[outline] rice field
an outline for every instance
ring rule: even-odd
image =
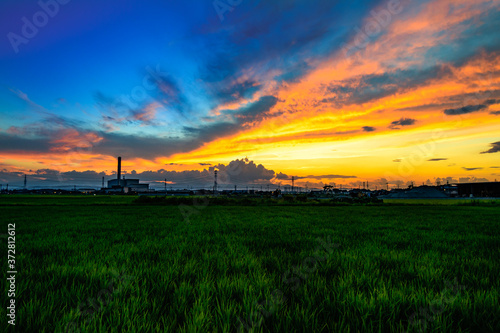
[[[500,199],[496,198],[450,198],[448,199],[383,199],[383,202],[389,204],[401,204],[424,205],[500,205]]]
[[[7,255],[6,225],[16,223],[16,331],[23,332],[407,332],[500,332],[499,288],[500,254],[500,209],[498,205],[485,206],[389,205],[367,206],[269,206],[261,207],[200,205],[188,206],[161,206],[135,205],[129,197],[42,197],[2,196],[1,242]],[[3,312],[2,331],[12,330]],[[1,288],[5,295],[8,288],[6,279],[2,279]]]

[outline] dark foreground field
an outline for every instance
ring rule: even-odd
[[[127,198],[98,198],[100,205],[90,205],[88,200],[45,198],[42,203],[20,198],[22,205],[16,207],[16,199],[0,197],[3,257],[7,258],[7,224],[16,223],[16,332],[230,332],[245,331],[266,332],[500,332],[499,288],[500,256],[500,207],[450,206],[229,207],[213,206],[133,206]],[[12,331],[5,313],[8,286],[4,277],[1,282],[3,304],[1,330]]]

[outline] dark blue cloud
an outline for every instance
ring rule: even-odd
[[[482,105],[471,105],[459,108],[453,109],[447,109],[443,112],[447,115],[459,115],[466,114],[482,110],[487,108],[487,105],[486,105],[480,104]]]
[[[284,82],[288,83],[292,82],[296,82],[300,81],[300,78],[309,72],[312,68],[312,67],[305,62],[301,61],[303,62],[298,61],[297,63],[291,65],[287,68],[287,72],[273,78],[278,82]]]
[[[292,178],[287,175],[281,172],[279,172],[276,176],[277,179],[280,180],[288,180]]]
[[[471,171],[480,170],[484,169],[481,167],[477,167],[471,168],[463,167],[461,168],[467,171]]]
[[[428,69],[419,69],[415,68],[407,69],[398,69],[380,74],[365,75],[342,81],[337,81],[325,87],[326,93],[336,95],[333,97],[323,99],[323,103],[333,103],[338,106],[366,103],[398,93],[404,93],[404,92],[418,87],[435,78],[451,75],[450,68],[443,66],[435,66]]]
[[[241,120],[239,122],[246,121],[259,121],[265,118],[265,113],[269,111],[273,107],[275,106],[278,101],[277,97],[271,96],[264,96],[256,102],[244,107],[237,111],[235,117]]]
[[[252,99],[255,93],[258,92],[262,85],[253,80],[245,80],[244,82],[232,84],[224,85],[210,85],[211,95],[218,104],[222,104],[234,102],[238,102],[244,99],[247,100]]]
[[[398,129],[400,128],[396,126],[410,126],[414,124],[415,124],[416,120],[415,119],[407,118],[401,118],[400,120],[394,121],[390,124],[389,128],[394,129]]]
[[[305,179],[307,178],[320,180],[321,179],[345,179],[358,178],[355,176],[338,175],[334,175],[330,174],[328,175],[320,175],[316,176],[314,175],[310,175],[302,177],[296,177],[296,179]]]
[[[0,144],[2,151],[15,152],[48,152],[51,146],[49,140],[40,138],[34,137],[29,138],[17,135],[12,135],[0,133]]]
[[[461,31],[457,38],[430,48],[425,54],[426,64],[434,64],[438,61],[451,63],[456,66],[460,66],[464,64],[469,60],[477,55],[480,51],[493,52],[500,51],[500,36],[497,32],[500,19],[500,11],[491,10],[486,12],[479,16],[464,22],[463,26],[469,25],[464,31]],[[482,24],[474,24],[473,20],[480,21]]]
[[[219,122],[195,127],[183,126],[184,136],[166,136],[140,135],[98,131],[94,132],[101,140],[89,149],[94,153],[114,156],[119,155],[125,158],[139,158],[152,159],[162,156],[167,156],[200,148],[205,143],[229,135],[234,134],[246,127],[248,123],[259,122],[267,117],[266,113],[278,102],[277,98],[270,96],[264,96],[257,101],[229,113],[232,117],[232,121]],[[80,133],[89,133],[88,131],[71,123],[61,126],[51,127],[44,123],[39,126],[12,129],[11,133],[0,133],[0,142],[4,151],[22,151],[50,153],[54,145],[51,141],[59,135],[61,129],[68,128],[74,129]],[[103,97],[103,101],[110,101]]]
[[[207,90],[217,98],[225,94],[232,96],[233,92],[225,83],[233,81],[246,69],[253,68],[254,80],[275,80],[279,82],[296,82],[313,68],[303,59],[324,59],[338,49],[340,44],[350,38],[356,24],[360,25],[365,15],[381,1],[355,1],[348,3],[329,1],[303,1],[278,0],[273,2],[255,1],[244,1],[231,12],[226,14],[223,22],[212,19],[205,24],[196,28],[193,34],[197,36],[194,44],[189,47],[196,55],[199,62],[200,77],[207,86]],[[270,70],[283,73],[275,77],[266,77]],[[240,87],[234,86],[234,92],[239,91]]]
[[[500,141],[498,142],[491,143],[491,147],[492,146],[489,150],[482,152],[481,153],[481,154],[494,153],[500,152]]]

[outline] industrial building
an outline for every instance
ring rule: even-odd
[[[479,182],[475,183],[467,183],[457,184],[458,190],[458,195],[462,197],[500,197],[500,182]]]
[[[101,189],[107,193],[127,193],[136,192],[140,193],[149,191],[149,184],[141,184],[139,179],[127,179],[121,177],[121,157],[118,157],[118,162],[117,175],[116,179],[112,179],[107,182],[107,188]]]

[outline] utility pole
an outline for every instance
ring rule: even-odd
[[[102,177],[102,188],[104,188],[104,183],[105,179],[106,178]]]
[[[27,176],[25,173],[24,178],[24,189],[26,189],[27,185]]]
[[[164,181],[164,185],[165,195],[167,192],[167,181],[165,177]]]
[[[294,176],[292,176],[292,187],[291,191],[293,194],[294,190]]]
[[[216,169],[214,172],[214,194],[216,193],[217,189],[217,175],[218,171]]]

